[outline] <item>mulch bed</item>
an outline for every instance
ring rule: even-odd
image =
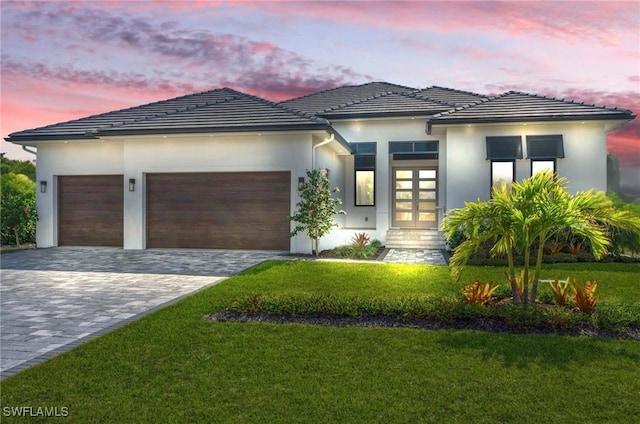
[[[514,334],[548,334],[597,337],[640,340],[640,329],[629,329],[615,332],[607,330],[596,329],[588,325],[570,329],[561,329],[550,326],[543,326],[524,330],[513,328],[504,320],[497,318],[486,318],[445,323],[434,320],[403,320],[388,316],[365,316],[355,317],[324,314],[297,315],[291,314],[244,313],[232,311],[226,309],[206,316],[206,319],[217,322],[263,322],[280,324],[295,323],[328,326],[343,327],[356,326],[360,327],[415,328],[430,330],[450,329],[469,330]]]

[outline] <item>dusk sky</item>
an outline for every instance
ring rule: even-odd
[[[182,95],[226,86],[277,101],[340,85],[382,81],[419,88],[435,85],[492,95],[515,90],[628,109],[640,115],[640,2],[548,2],[458,2],[287,1],[283,2],[211,1],[75,1],[1,2],[2,53],[1,60],[1,137],[6,137],[9,133]],[[618,155],[622,166],[640,167],[640,117],[608,137],[608,149]],[[1,150],[13,159],[33,159],[18,146],[2,141]]]

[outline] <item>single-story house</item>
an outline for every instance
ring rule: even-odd
[[[288,220],[299,200],[297,188],[309,169],[327,169],[333,186],[338,186],[346,215],[336,216],[337,228],[321,240],[321,250],[349,242],[354,234],[363,232],[391,247],[441,248],[444,243],[438,229],[444,214],[468,201],[489,198],[492,184],[511,182],[549,168],[570,179],[570,190],[606,189],[606,134],[635,118],[630,111],[511,91],[494,97],[436,86],[419,89],[381,82],[344,86],[277,103],[227,88],[217,89],[10,134],[6,141],[37,148],[38,211],[37,246],[120,246],[126,249],[171,248],[273,249],[309,254],[312,242],[303,234],[289,238],[292,223]]]

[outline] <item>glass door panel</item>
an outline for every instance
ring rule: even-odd
[[[392,199],[393,215],[392,226],[404,228],[437,228],[437,169],[417,168],[411,168],[393,169],[393,191]]]

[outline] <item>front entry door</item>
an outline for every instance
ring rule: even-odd
[[[403,228],[437,228],[437,169],[422,167],[399,167],[393,169],[392,218],[392,226]]]

